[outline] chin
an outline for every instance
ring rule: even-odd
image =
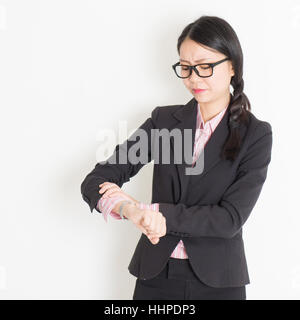
[[[195,99],[199,102],[208,102],[211,100],[207,97],[203,97],[199,95],[194,95],[196,94],[193,95]]]

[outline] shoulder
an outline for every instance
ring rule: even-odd
[[[248,111],[247,111],[249,118],[249,126],[248,128],[249,134],[252,138],[251,140],[259,139],[260,138],[268,134],[272,134],[272,127],[270,123],[268,121],[260,119],[253,114],[252,112]]]
[[[172,118],[173,113],[174,113],[183,106],[181,105],[168,105],[164,106],[158,106],[154,108],[151,114],[151,117],[156,127],[162,127],[174,119],[175,122],[177,120],[174,118]]]
[[[249,115],[249,123],[246,135],[244,142],[244,147],[241,153],[242,159],[249,159],[253,159],[253,161],[259,159],[269,162],[271,158],[271,153],[273,141],[272,128],[271,124],[267,121],[258,118],[251,112],[247,111]]]
[[[170,114],[172,114],[182,107],[182,105],[167,105],[165,106],[158,106],[152,111],[159,113],[160,117],[163,117],[170,116]]]

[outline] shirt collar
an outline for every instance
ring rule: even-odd
[[[222,110],[216,115],[211,119],[209,120],[204,124],[203,117],[202,117],[199,103],[198,102],[197,109],[198,107],[197,118],[197,128],[201,129],[205,131],[209,130],[212,132],[214,131],[218,124],[220,122],[228,107],[228,106]]]

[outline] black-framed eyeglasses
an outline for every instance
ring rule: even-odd
[[[172,67],[174,70],[176,75],[180,78],[188,78],[192,74],[192,70],[194,70],[196,74],[200,77],[204,78],[209,77],[213,75],[213,68],[217,65],[225,61],[230,60],[228,57],[214,63],[203,63],[192,66],[188,65],[180,64],[180,62],[175,63]]]

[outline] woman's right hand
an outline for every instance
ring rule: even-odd
[[[124,205],[124,215],[138,228],[146,235],[152,244],[156,244],[159,242],[159,238],[166,235],[166,220],[164,216],[163,216],[161,212],[154,211],[150,209],[142,209],[136,206],[128,205],[129,206]]]

